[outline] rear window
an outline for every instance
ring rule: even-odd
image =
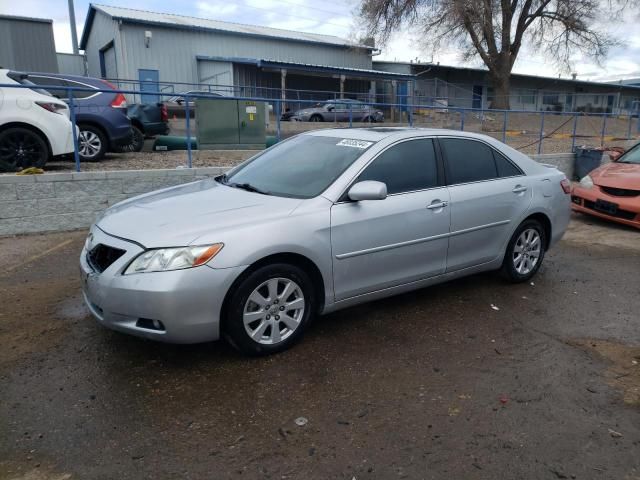
[[[30,90],[34,91],[43,95],[53,96],[51,93],[39,87],[35,84],[27,79],[27,75],[23,73],[11,71],[7,73],[7,76],[16,82],[27,87],[30,87]]]

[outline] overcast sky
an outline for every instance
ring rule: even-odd
[[[325,0],[321,2],[310,0],[241,0],[231,1],[179,0],[170,2],[157,0],[101,0],[97,3],[145,10],[173,13],[192,16],[311,32],[330,34],[348,38],[354,36],[354,13],[359,0]],[[605,27],[626,41],[626,45],[613,49],[602,67],[576,56],[572,68],[580,79],[609,81],[640,76],[640,31],[635,27],[636,17],[626,23],[612,22]],[[59,52],[72,52],[67,0],[0,0],[0,13],[53,19],[56,47]],[[423,50],[418,39],[409,32],[401,32],[382,51],[378,59],[404,61],[414,60],[439,62],[446,65],[482,66],[481,62],[470,65],[461,61],[456,51],[441,51],[432,58],[431,53]],[[557,68],[543,56],[522,50],[513,72],[538,75],[570,77],[569,72],[558,72]],[[75,0],[78,36],[80,37],[89,4],[89,0]]]

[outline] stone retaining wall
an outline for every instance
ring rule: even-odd
[[[218,175],[225,172],[227,167],[207,167],[205,168],[154,170],[60,173],[22,176],[12,175],[0,175],[0,236],[41,232],[74,230],[89,227],[101,211],[118,202],[132,196],[158,189]],[[573,154],[532,155],[536,161],[555,165],[571,179],[573,172]]]

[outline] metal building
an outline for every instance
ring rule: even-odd
[[[190,90],[179,83],[219,86],[219,93],[264,96],[275,91],[284,97],[287,89],[297,90],[323,90],[340,95],[350,91],[374,96],[377,81],[408,81],[412,76],[372,69],[372,57],[378,50],[372,46],[353,43],[334,36],[233,23],[109,6],[90,5],[79,46],[86,52],[89,76],[117,79],[121,88],[139,83],[142,90],[168,92]],[[149,95],[145,95],[148,101],[155,100]]]
[[[512,74],[510,81],[511,85],[510,106],[512,110],[569,111],[603,113],[624,113],[637,112],[640,99],[640,85],[633,85],[632,81],[615,83],[593,82],[576,79],[545,77],[532,75]],[[449,66],[437,64],[382,61],[374,61],[372,67],[382,70],[415,75],[414,99],[417,103],[447,105],[451,107],[489,109],[493,98],[493,89],[490,84],[487,69]]]
[[[58,73],[58,68],[54,40],[52,20],[35,18],[4,15],[0,15],[0,67],[18,70],[47,72]]]

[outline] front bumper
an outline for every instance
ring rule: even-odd
[[[207,265],[183,270],[122,275],[124,270],[134,258],[144,250],[141,245],[111,236],[94,226],[91,231],[93,246],[100,244],[126,251],[123,255],[101,272],[88,263],[86,245],[80,256],[80,268],[85,302],[93,315],[103,327],[149,339],[172,343],[196,343],[217,340],[220,335],[221,310],[225,296],[233,282],[245,267],[218,269],[212,268]],[[155,328],[153,321],[160,322],[161,328]]]
[[[597,185],[589,189],[577,185],[572,188],[571,198],[572,202],[571,205],[573,210],[579,212],[599,217],[638,228],[640,228],[640,196],[630,197],[613,196],[605,192]],[[612,203],[617,205],[617,211],[612,213],[596,209],[596,202],[599,200]]]

